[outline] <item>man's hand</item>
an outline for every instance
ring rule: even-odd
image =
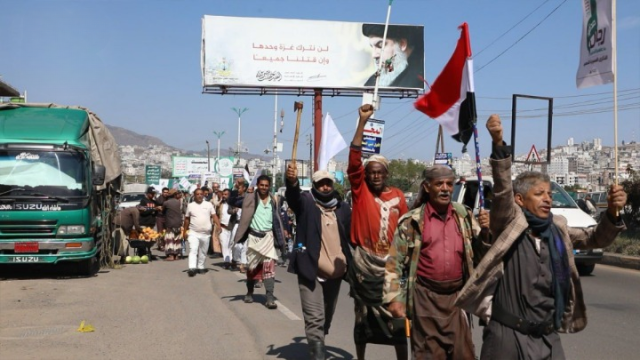
[[[287,167],[286,176],[288,183],[294,185],[297,181],[297,168],[296,164],[292,163],[289,163]]]
[[[394,318],[403,318],[406,316],[404,303],[395,301],[389,304],[388,309]]]
[[[253,193],[254,191],[254,187],[250,187],[247,189],[247,193]]]
[[[365,122],[371,117],[374,112],[374,107],[370,104],[363,104],[359,109],[359,115],[360,121],[365,121]]]
[[[607,198],[608,206],[608,211],[614,218],[618,216],[619,210],[623,208],[626,204],[627,200],[627,195],[622,186],[618,185],[611,185],[608,194]]]
[[[479,211],[478,216],[478,222],[481,228],[484,229],[489,229],[490,219],[489,212],[488,212],[483,208],[482,207]]]
[[[493,143],[497,145],[502,145],[503,141],[503,130],[500,118],[497,114],[492,114],[487,121],[486,126],[492,138]]]
[[[366,104],[361,106],[358,110],[359,114],[359,119],[357,127],[352,141],[352,145],[358,147],[362,146],[362,142],[363,138],[364,128],[368,119],[373,115],[374,110],[373,106],[369,104]]]

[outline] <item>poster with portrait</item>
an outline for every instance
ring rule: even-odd
[[[289,88],[372,89],[375,85],[375,71],[381,66],[379,89],[399,89],[424,90],[424,26],[390,25],[384,51],[382,51],[382,38],[385,24],[288,19],[234,17],[205,15],[202,20],[202,69],[203,87],[246,88],[282,87]]]

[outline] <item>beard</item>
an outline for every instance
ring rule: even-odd
[[[383,66],[381,73],[380,72],[379,86],[390,86],[393,82],[408,66],[408,58],[406,54],[401,49],[399,44],[395,43],[394,46],[394,55],[395,55],[392,59],[391,63],[393,67],[393,71],[389,72],[386,66]],[[377,66],[379,66],[379,59],[376,63]]]

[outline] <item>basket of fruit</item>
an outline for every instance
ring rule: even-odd
[[[150,254],[150,249],[156,242],[160,236],[160,234],[151,228],[144,228],[141,233],[137,235],[137,238],[133,237],[129,238],[129,243],[131,248],[138,249],[143,249],[143,248],[147,249],[146,253]],[[140,253],[137,250],[136,253]]]

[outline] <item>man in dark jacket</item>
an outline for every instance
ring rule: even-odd
[[[339,294],[341,282],[351,261],[349,242],[351,210],[347,203],[339,200],[338,195],[333,186],[335,178],[329,172],[321,170],[312,174],[313,186],[310,193],[302,193],[297,179],[297,169],[295,164],[288,164],[286,178],[286,201],[294,212],[300,226],[293,252],[290,256],[289,271],[298,275],[298,283],[305,323],[305,329],[311,359],[325,359],[324,337],[329,330]]]

